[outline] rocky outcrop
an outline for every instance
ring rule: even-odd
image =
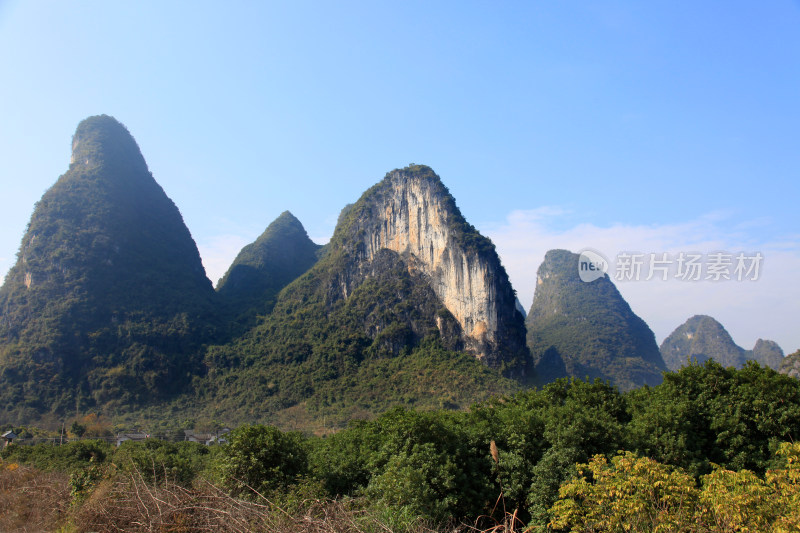
[[[788,355],[783,359],[779,368],[779,372],[800,380],[800,350],[797,351]]]
[[[516,297],[491,241],[481,235],[465,221],[448,190],[430,168],[421,165],[389,172],[384,180],[365,193],[359,201],[345,212],[334,239],[350,251],[356,263],[370,263],[383,250],[391,250],[402,258],[410,270],[422,274],[441,303],[460,325],[465,349],[489,365],[495,367],[525,358],[523,315],[516,310]],[[343,298],[353,289],[345,282],[341,288]]]
[[[634,313],[606,274],[589,282],[582,281],[579,275],[579,255],[566,250],[550,250],[537,273],[537,285],[531,309],[526,319],[529,345],[538,381],[545,383],[563,377],[571,377],[609,380],[624,390],[647,384],[656,385],[662,381],[662,372],[666,369],[659,353],[654,334],[643,320]]]

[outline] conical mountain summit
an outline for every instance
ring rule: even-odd
[[[238,330],[254,326],[258,316],[267,314],[271,311],[280,290],[304,273],[316,263],[321,246],[311,240],[300,221],[289,212],[285,211],[267,227],[265,231],[252,243],[244,247],[239,253],[217,286],[217,290],[230,318],[236,322]]]
[[[596,378],[607,379],[624,390],[647,384],[656,385],[662,381],[661,374],[666,368],[658,350],[654,334],[643,320],[634,313],[606,274],[590,282],[582,281],[579,275],[579,255],[566,250],[549,250],[537,273],[537,284],[531,309],[526,318],[528,342],[535,365],[538,380],[545,383],[561,377]]]
[[[110,402],[120,405],[148,401],[179,389],[199,363],[198,346],[211,337],[214,320],[213,289],[203,269],[198,250],[177,208],[154,179],[128,129],[111,117],[103,115],[81,121],[73,137],[70,167],[38,201],[19,249],[18,258],[0,289],[0,375],[3,379],[2,397],[7,408],[22,412],[29,408],[62,412]]]
[[[774,341],[762,339],[758,338],[753,349],[748,353],[748,358],[755,360],[764,366],[768,366],[776,370],[779,370],[784,359],[784,353],[781,347]]]
[[[332,247],[342,249],[352,260],[350,271],[340,288],[341,296],[345,298],[366,268],[387,251],[392,252],[404,263],[409,271],[424,278],[445,311],[456,320],[464,350],[471,353],[491,367],[515,367],[523,376],[527,355],[524,340],[524,316],[516,309],[516,297],[492,242],[481,234],[464,219],[452,196],[432,169],[421,164],[389,172],[384,179],[365,193],[357,203],[346,212],[332,240]]]

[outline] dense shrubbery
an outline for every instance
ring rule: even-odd
[[[218,482],[232,494],[238,496],[271,496],[287,490],[299,481],[309,469],[306,446],[301,433],[285,433],[271,426],[242,426],[228,436],[230,443],[224,446],[216,458],[214,465]]]
[[[42,444],[31,446],[10,445],[0,453],[0,457],[7,461],[26,464],[43,471],[57,471],[69,474],[82,469],[92,464],[102,464],[108,461],[113,454],[113,445],[101,440],[85,440],[81,441],[71,442],[64,445]]]
[[[114,466],[124,472],[137,473],[143,477],[146,481],[159,483],[168,480],[178,484],[189,485],[198,474],[205,469],[210,448],[201,444],[193,442],[180,442],[176,443],[153,439],[148,439],[143,442],[126,441],[119,446],[113,456]]]
[[[780,464],[761,477],[748,470],[735,471],[718,467],[711,473],[701,476],[700,488],[692,477],[684,471],[629,452],[613,457],[610,462],[603,455],[595,455],[588,464],[578,464],[578,476],[564,484],[559,491],[559,499],[552,508],[553,520],[549,525],[556,531],[682,531],[689,532],[768,531],[781,532],[798,531],[800,522],[800,443],[783,443],[777,453]]]
[[[228,435],[229,444],[208,448],[190,443],[126,442],[116,450],[96,441],[82,441],[60,446],[11,446],[3,452],[4,459],[69,472],[74,495],[84,497],[103,481],[124,478],[128,485],[147,482],[176,494],[192,490],[202,478],[254,506],[275,504],[304,513],[311,501],[337,500],[348,503],[349,512],[366,513],[394,531],[404,531],[427,524],[467,523],[483,529],[501,523],[512,512],[520,523],[569,531],[617,531],[619,523],[637,524],[637,530],[733,531],[738,523],[760,530],[782,516],[785,528],[800,506],[800,449],[780,443],[797,440],[800,433],[800,382],[753,364],[736,371],[711,362],[666,375],[664,384],[624,394],[605,383],[560,380],[543,388],[485,402],[467,411],[418,411],[396,408],[372,421],[353,422],[347,429],[323,438],[283,432],[270,426],[243,426]]]

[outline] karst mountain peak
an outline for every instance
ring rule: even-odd
[[[607,275],[588,283],[579,278],[577,253],[551,249],[537,272],[537,289],[527,318],[493,243],[466,220],[442,178],[429,166],[413,164],[390,171],[341,211],[331,240],[323,246],[313,243],[300,220],[290,212],[264,213],[265,231],[240,251],[215,288],[205,275],[198,249],[178,209],[156,181],[130,131],[113,117],[98,114],[80,122],[72,139],[69,166],[35,206],[16,261],[0,290],[0,396],[9,418],[21,422],[45,416],[65,417],[92,411],[129,414],[166,406],[180,413],[211,414],[233,421],[283,419],[287,416],[339,420],[376,415],[396,405],[458,409],[490,397],[548,383],[560,377],[601,378],[624,390],[660,383],[667,365],[712,354],[699,348],[698,331],[682,331],[682,344],[660,354],[651,329],[633,312]],[[752,351],[735,351],[777,367],[784,355],[776,343],[759,339]],[[693,341],[690,351],[683,354],[684,341]]]

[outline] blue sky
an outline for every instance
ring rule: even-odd
[[[136,139],[156,179],[181,210],[213,281],[220,277],[241,246],[255,239],[282,210],[290,209],[319,243],[329,239],[339,210],[392,169],[414,162],[432,166],[450,189],[467,219],[493,238],[526,309],[533,298],[536,270],[547,248],[596,248],[612,258],[621,251],[662,252],[763,252],[763,274],[757,282],[629,282],[617,284],[634,310],[652,326],[659,341],[692,314],[712,314],[748,349],[760,337],[777,340],[788,353],[799,348],[800,261],[798,200],[800,189],[800,1],[509,2],[31,2],[0,0],[0,276],[11,267],[34,203],[68,166],[73,129],[86,116],[107,113],[124,123]]]

